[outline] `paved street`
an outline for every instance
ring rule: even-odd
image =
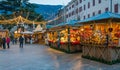
[[[61,52],[51,49],[50,48],[46,46],[33,44],[31,45],[32,44],[30,44],[24,45],[24,48],[21,48],[20,49],[18,45],[11,45],[11,48],[9,49],[4,50],[0,49],[0,70],[119,70],[120,68],[120,64],[116,64],[111,66],[96,62],[81,58],[80,53],[74,54],[68,54]]]

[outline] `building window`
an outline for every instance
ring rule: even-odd
[[[69,14],[69,18],[71,16],[70,12]]]
[[[117,13],[118,13],[118,4],[115,4],[114,7],[114,12]]]
[[[74,11],[72,11],[72,15],[74,15]]]
[[[95,6],[95,0],[93,0],[93,6]]]
[[[90,18],[90,14],[88,14],[88,18]]]
[[[101,10],[100,11],[99,9],[98,14],[101,14]]]
[[[65,10],[68,11],[68,8]]]
[[[90,8],[90,2],[88,2],[88,8]]]
[[[86,18],[84,15],[84,20]]]
[[[95,12],[93,12],[93,16],[95,16]]]
[[[86,9],[86,5],[84,5],[84,11]]]
[[[82,3],[82,0],[79,0],[80,3]]]
[[[99,0],[99,5],[101,2],[101,0]]]
[[[78,7],[76,10],[76,14],[78,14]]]
[[[72,8],[74,8],[74,4],[73,3]]]
[[[69,7],[69,11],[71,8],[72,7]]]
[[[68,18],[68,15],[66,15],[66,18]]]
[[[82,10],[82,7],[79,7],[79,12],[83,11]]]
[[[105,8],[105,12],[108,12],[108,8]]]
[[[76,5],[78,5],[78,1],[76,1]]]

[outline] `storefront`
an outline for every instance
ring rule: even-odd
[[[119,15],[108,12],[103,14],[81,21],[79,22],[83,24],[84,24],[82,28],[83,28],[83,31],[81,37],[83,38],[81,42],[81,43],[83,47],[83,51],[82,55],[85,59],[86,58],[94,60],[105,63],[110,64],[119,63],[120,61],[120,17]]]

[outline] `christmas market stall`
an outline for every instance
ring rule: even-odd
[[[6,29],[2,30],[1,28],[0,31],[0,48],[2,48],[2,38],[5,38],[9,36],[10,35],[8,30]]]
[[[6,37],[10,36],[9,35],[9,30],[5,29],[6,30],[1,30],[0,28],[0,36],[1,38]]]
[[[77,27],[72,26],[76,23],[74,22],[69,22],[67,23],[62,23],[52,27],[52,28],[49,29],[48,35],[49,45],[54,48],[64,51],[68,53],[79,52],[82,50],[80,43],[80,29]]]
[[[33,34],[35,42],[33,43],[45,44],[45,34],[46,30],[45,29],[45,25],[41,24],[42,25],[39,24],[34,31],[34,34]]]
[[[109,64],[112,64],[120,62],[120,15],[108,12],[101,14],[94,17],[89,18],[79,22],[83,24],[82,29],[83,30],[81,36],[80,36],[82,40],[81,43],[83,47],[83,50],[82,57],[89,59],[95,60],[98,61]]]
[[[31,45],[33,41],[32,38],[33,32],[29,31],[26,31],[19,33],[24,36],[25,39],[25,43],[30,43]]]

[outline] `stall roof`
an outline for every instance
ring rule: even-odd
[[[118,19],[120,19],[120,14],[117,14],[109,12],[105,12],[105,13],[97,15],[93,17],[83,20],[82,20],[77,23],[82,23],[87,22],[100,20],[113,18]]]
[[[56,27],[65,26],[67,25],[68,26],[76,26],[78,24],[74,24],[78,22],[77,20],[71,20],[71,21],[64,23],[66,22],[61,23],[57,25],[47,25],[48,30],[50,28]],[[80,25],[79,24],[79,26],[80,26]]]
[[[43,29],[39,23],[38,25],[34,31],[35,32],[42,31]]]

